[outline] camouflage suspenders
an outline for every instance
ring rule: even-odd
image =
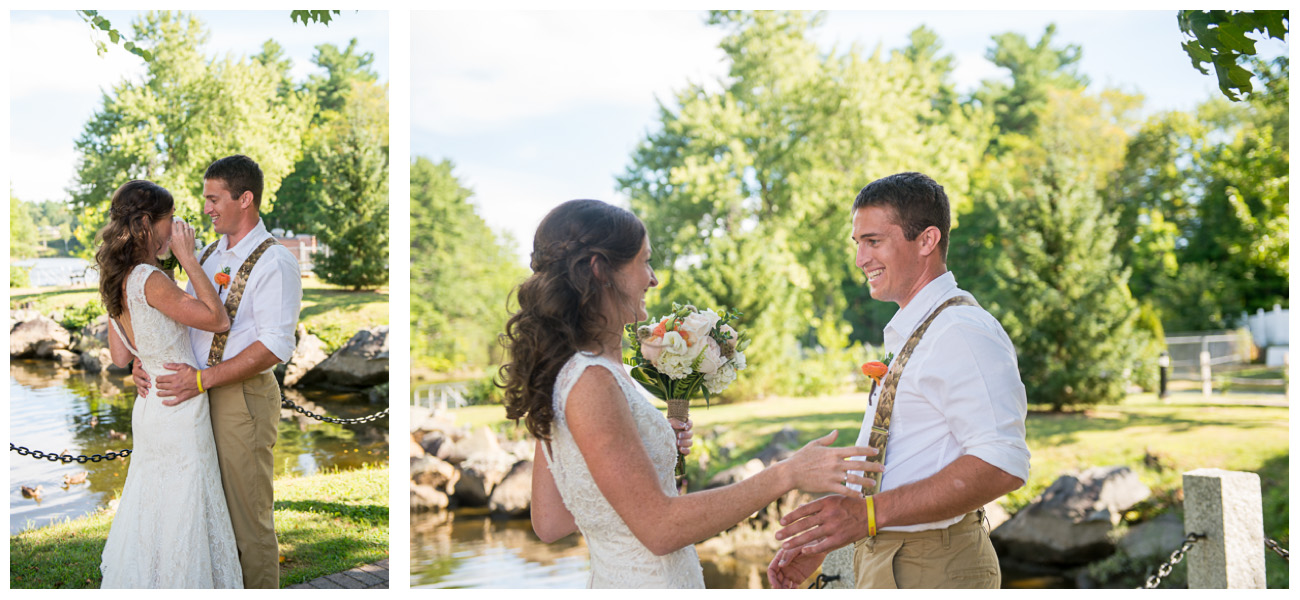
[[[267,249],[278,243],[274,237],[270,237],[256,247],[239,268],[230,283],[231,288],[224,303],[233,328],[234,321],[244,291],[244,287],[253,268],[256,263]],[[214,335],[209,356],[207,362],[207,366],[214,366],[221,360],[229,335],[229,329]],[[200,266],[211,256],[219,244],[219,240],[208,247],[200,260]]]
[[[978,306],[970,297],[962,295],[951,298],[940,305],[916,328],[899,353],[890,364],[884,381],[880,399],[880,404],[877,408],[870,434],[868,445],[879,450],[878,454],[866,460],[884,465],[884,463],[896,390],[903,370],[913,351],[928,328],[940,312],[949,307],[958,305],[969,306]],[[864,496],[878,493],[883,473],[871,472],[867,474],[875,483],[869,494],[864,490]]]

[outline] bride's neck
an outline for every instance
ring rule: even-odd
[[[611,331],[601,335],[596,341],[581,348],[585,352],[592,354],[597,354],[618,362],[622,361],[621,330],[617,331]]]

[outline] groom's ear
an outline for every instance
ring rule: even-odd
[[[240,195],[239,200],[241,207],[246,210],[254,205],[254,198],[252,192],[246,190]]]

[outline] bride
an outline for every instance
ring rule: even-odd
[[[152,387],[147,395],[136,399],[131,415],[134,446],[124,488],[102,556],[103,588],[240,588],[243,584],[231,522],[221,485],[206,393],[175,407],[163,406]],[[194,230],[182,221],[173,221],[174,201],[169,191],[149,181],[135,180],[120,187],[111,200],[110,221],[101,233],[102,244],[96,254],[100,277],[100,293],[110,319],[109,346],[114,365],[126,366],[134,356],[148,373],[165,374],[164,363],[195,363],[187,326],[217,332],[228,329],[230,320],[211,281],[202,275],[192,278],[198,298],[187,294],[160,270],[157,257],[169,247],[186,273],[203,274],[195,256]]]
[[[673,477],[678,445],[689,449],[689,423],[669,423],[622,368],[621,341],[624,324],[646,320],[645,292],[658,284],[650,264],[651,249],[644,225],[629,211],[594,200],[573,200],[558,206],[545,217],[537,230],[532,257],[533,275],[518,288],[519,311],[507,322],[505,338],[512,361],[501,368],[508,418],[522,419],[538,441],[533,472],[532,525],[539,538],[548,543],[580,530],[589,546],[591,565],[590,587],[703,588],[702,570],[693,545],[736,524],[794,488],[811,493],[856,494],[845,483],[865,484],[870,480],[849,471],[879,471],[879,465],[847,458],[875,454],[873,449],[856,447],[830,448],[835,432],[811,442],[788,459],[730,486],[678,496]]]

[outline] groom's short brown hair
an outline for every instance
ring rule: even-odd
[[[254,206],[260,209],[260,202],[263,189],[263,174],[258,164],[249,157],[242,155],[232,155],[217,160],[208,167],[203,178],[207,180],[222,180],[234,199],[238,198],[246,191],[251,192],[253,196]]]
[[[887,206],[893,208],[895,224],[899,225],[908,241],[912,241],[930,226],[936,227],[942,233],[938,248],[945,260],[947,255],[951,218],[949,201],[943,187],[926,175],[916,172],[904,172],[877,179],[863,188],[855,199],[853,211],[870,206]]]

